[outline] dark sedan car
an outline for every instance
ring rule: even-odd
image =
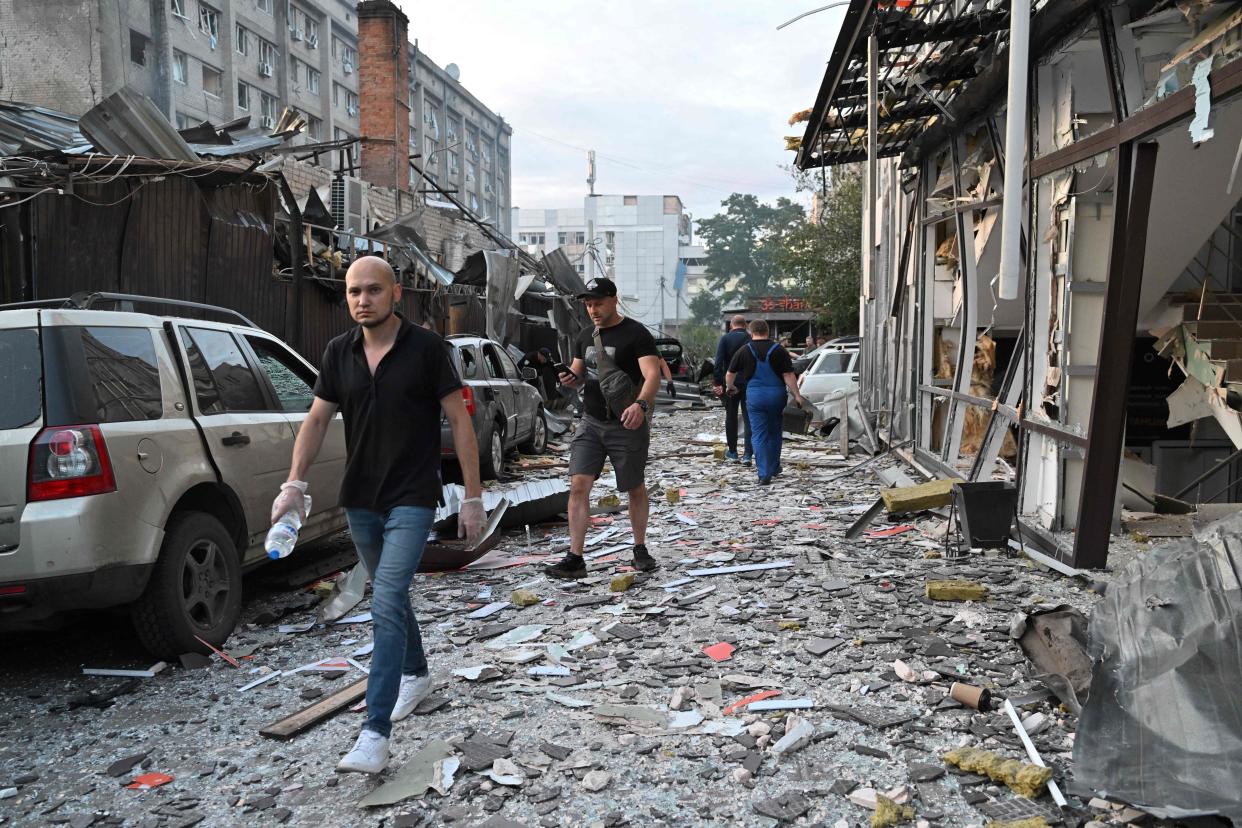
[[[544,452],[547,442],[547,428],[539,392],[526,380],[535,378],[532,369],[520,371],[502,346],[487,338],[469,335],[455,335],[446,340],[453,346],[452,356],[464,384],[463,395],[473,422],[479,446],[481,476],[485,479],[494,479],[502,469],[505,454],[515,448],[534,454]],[[451,428],[442,415],[441,424],[442,458],[455,461]]]

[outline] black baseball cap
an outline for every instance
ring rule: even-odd
[[[592,279],[586,283],[586,290],[577,296],[578,299],[595,298],[608,298],[617,296],[617,288],[614,282],[610,279],[602,277]]]

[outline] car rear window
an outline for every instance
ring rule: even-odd
[[[841,374],[847,372],[851,356],[851,353],[828,353],[821,356],[814,373],[819,374]]]
[[[0,329],[0,390],[0,429],[13,429],[27,425],[38,419],[41,411],[41,362],[38,333],[34,328]]]
[[[79,423],[110,423],[159,419],[162,415],[162,392],[154,342],[151,331],[145,328],[102,326],[53,326],[43,328],[42,339],[45,371],[46,421],[48,425]]]

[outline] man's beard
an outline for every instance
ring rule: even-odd
[[[391,307],[388,312],[381,318],[377,318],[373,315],[370,319],[359,320],[359,324],[366,328],[375,328],[384,324],[392,316],[394,311]]]

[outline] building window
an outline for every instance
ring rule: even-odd
[[[568,238],[569,234],[566,232],[558,232],[558,245],[563,246],[568,244]]]
[[[317,48],[318,42],[318,21],[308,16],[304,16],[304,22],[307,48]]]
[[[243,25],[237,24],[235,28],[235,49],[238,54],[245,55],[249,55],[249,32]]]
[[[320,90],[320,77],[321,73],[317,70],[312,68],[308,65],[306,69],[306,74],[308,91],[313,94],[318,94]]]
[[[237,88],[237,109],[249,111],[250,106],[250,86],[242,81],[238,81]]]
[[[259,58],[259,75],[266,77],[271,76],[277,53],[276,47],[270,42],[260,37],[258,54]]]
[[[215,48],[215,44],[219,37],[219,12],[208,5],[204,4],[200,0],[199,11],[199,27],[201,32],[210,36],[212,40],[212,48]]]
[[[316,117],[307,115],[307,132],[310,139],[316,142],[321,141],[322,127],[322,120]]]
[[[580,245],[585,245],[585,233],[580,231],[574,234],[574,243]]]
[[[186,54],[179,51],[174,50],[172,68],[173,80],[177,83],[184,85],[187,83],[188,73],[188,64]]]
[[[450,112],[447,119],[447,141],[451,143],[457,141],[458,139],[457,117],[454,113]]]
[[[455,151],[450,150],[446,153],[448,157],[448,175],[455,178],[459,173],[460,169],[459,156]]]
[[[637,206],[638,201],[638,197],[634,195],[627,195],[623,197],[623,206]]]
[[[261,117],[265,122],[274,123],[276,114],[276,99],[270,95],[261,92],[261,108],[260,113]]]
[[[359,101],[358,96],[356,93],[346,90],[346,106],[347,114],[351,117],[357,116],[359,107]]]
[[[468,205],[471,211],[477,213],[479,209],[479,202],[477,196],[473,193],[468,193]]]
[[[471,159],[477,161],[479,158],[478,144],[477,139],[474,135],[468,132],[466,138],[466,150]]]
[[[290,82],[294,84],[298,83],[299,79],[299,60],[295,57],[291,57],[290,62]]]
[[[132,63],[141,66],[146,66],[146,53],[149,40],[146,36],[136,31],[131,29],[129,33],[130,39],[130,59]]]
[[[257,0],[257,7],[259,10],[268,14],[272,14],[273,12],[272,0]]]
[[[202,64],[201,69],[202,87],[205,93],[209,94],[215,97],[221,97],[223,92],[223,76],[220,70],[214,68],[206,64]]]
[[[492,200],[484,200],[484,217],[493,217],[496,215],[495,204]]]
[[[340,84],[333,82],[332,85],[332,103],[333,107],[338,107],[340,103],[341,92],[342,88]]]
[[[474,164],[470,163],[466,163],[466,182],[468,186],[473,186],[477,179],[476,169]]]
[[[188,17],[185,12],[185,0],[171,0],[170,5],[172,15],[188,20]]]
[[[440,133],[438,115],[439,103],[430,98],[426,98],[423,115],[424,131],[438,141],[440,137]]]
[[[176,112],[175,115],[176,128],[179,130],[189,129],[195,126],[195,121],[189,116],[180,112]]]

